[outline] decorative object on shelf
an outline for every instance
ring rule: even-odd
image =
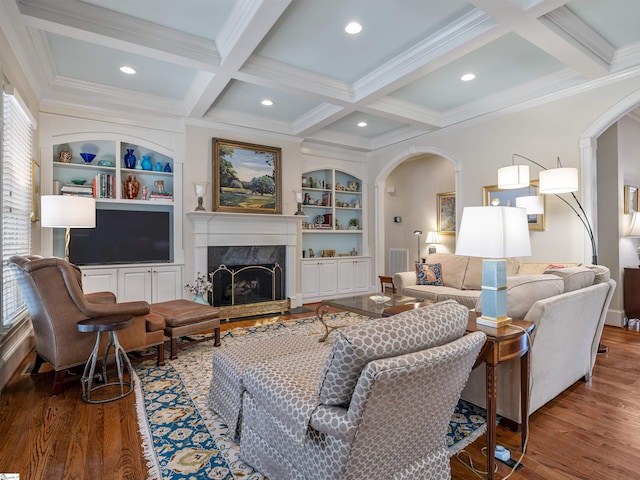
[[[322,250],[321,255],[323,257],[335,257],[336,255],[336,251],[333,249],[324,249],[326,250]]]
[[[307,178],[306,176],[302,176],[302,186],[303,188],[307,187]]]
[[[95,157],[96,155],[92,153],[86,153],[82,152],[84,153],[80,153],[81,156],[86,163],[91,163]]]
[[[127,179],[124,183],[124,194],[126,199],[136,199],[138,195],[139,191],[140,185],[139,181],[133,175],[129,175]]]
[[[429,245],[428,249],[428,253],[431,254],[436,253],[436,244],[440,244],[441,243],[439,239],[438,235],[436,231],[429,231],[426,237],[425,243]]]
[[[512,154],[512,166],[498,168],[498,188],[516,188],[527,187],[532,183],[529,179],[529,167],[525,165],[514,165],[515,156],[521,158],[541,168],[539,175],[539,190],[541,194],[552,194],[564,202],[578,217],[588,234],[592,249],[592,263],[597,265],[597,249],[594,232],[584,209],[574,192],[578,190],[578,173],[577,168],[571,168],[563,167],[558,156],[556,168],[548,169],[539,163],[519,154]],[[577,209],[565,199],[558,194],[571,193],[573,199],[577,205]],[[514,176],[517,169],[518,177]]]
[[[214,138],[212,147],[213,155],[213,175],[214,195],[213,210],[223,212],[277,214],[282,214],[281,187],[281,148],[230,141]]]
[[[170,173],[171,171],[172,173],[172,169],[171,166],[169,162],[167,162],[164,168],[164,172]]]
[[[496,328],[510,324],[511,320],[507,317],[506,258],[531,255],[530,239],[526,212],[523,208],[483,206],[481,207],[465,207],[463,213],[458,235],[455,255],[465,255],[483,258],[482,269],[482,316],[477,318],[476,323]]]
[[[58,158],[59,162],[64,163],[71,163],[72,161],[72,155],[70,151],[66,150],[61,150],[58,154]]]
[[[142,196],[143,200],[148,200],[148,188],[146,185],[142,187]]]
[[[354,247],[351,251],[351,256],[357,256],[358,254],[358,252],[356,248]]]
[[[97,162],[99,166],[108,167],[114,167],[114,163],[113,161],[105,160],[101,160]]]
[[[124,155],[125,167],[129,169],[133,169],[136,167],[136,163],[137,159],[133,153],[135,149],[126,149],[127,153]]]
[[[353,218],[349,220],[349,229],[359,229],[359,223],[358,219],[354,218]]]
[[[417,262],[420,262],[421,257],[420,254],[420,236],[422,235],[423,231],[421,230],[414,230],[413,234],[417,236]]]
[[[53,228],[65,228],[65,260],[69,261],[70,228],[95,228],[96,224],[95,198],[72,195],[45,195],[41,197],[41,226]]]
[[[348,190],[351,191],[358,191],[359,187],[359,186],[358,182],[353,181],[349,181],[348,184]]]
[[[182,287],[194,295],[193,301],[200,304],[209,305],[209,303],[204,299],[204,295],[212,291],[213,286],[211,282],[207,277],[207,276],[198,272],[194,284],[186,284]]]
[[[160,193],[164,193],[164,181],[162,180],[157,180],[154,182],[155,192]]]
[[[158,172],[162,172],[163,170],[163,169],[162,165],[160,161],[157,161],[155,165],[155,170]]]
[[[203,206],[203,199],[206,194],[207,190],[208,182],[194,182],[194,189],[197,199],[198,204],[194,211],[205,211],[205,208]]]
[[[76,185],[84,185],[87,181],[88,180],[82,179],[72,179],[71,182],[72,183]]]
[[[143,159],[141,163],[141,166],[143,170],[147,170],[148,171],[152,170],[152,163],[149,155],[143,155]]]
[[[544,214],[544,206],[543,197],[540,193],[537,180],[533,180],[528,186],[524,187],[509,189],[505,189],[501,188],[497,185],[483,186],[483,205],[504,206],[518,206],[527,209],[529,230],[535,231],[544,231],[546,228],[546,220]],[[531,203],[536,201],[536,210],[532,210],[530,206],[524,206],[527,202]],[[542,211],[538,210],[540,205],[542,205]]]
[[[437,193],[437,215],[438,233],[441,235],[455,235],[456,231],[456,196],[455,192]]]
[[[295,215],[305,215],[301,208],[302,204],[302,192],[295,192],[296,199],[297,203],[297,210],[295,213]],[[304,176],[303,179],[305,178]]]

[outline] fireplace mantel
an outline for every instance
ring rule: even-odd
[[[286,249],[285,273],[286,277],[286,295],[291,300],[291,307],[301,306],[301,295],[297,293],[298,286],[297,275],[297,245],[300,225],[305,216],[287,215],[195,211],[185,213],[193,225],[194,241],[194,272],[207,272],[207,250],[209,246],[237,246],[284,245]]]

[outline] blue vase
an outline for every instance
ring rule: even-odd
[[[164,168],[164,172],[170,172],[172,171],[171,166],[169,162],[167,162]]]
[[[136,164],[136,158],[134,154],[133,153],[134,149],[127,149],[127,153],[124,155],[125,167],[129,169],[131,169],[135,168]]]
[[[144,170],[152,170],[152,163],[150,159],[150,156],[146,155],[143,155],[142,168]]]
[[[159,172],[162,172],[163,168],[161,162],[157,161],[155,165],[155,170]]]
[[[196,293],[192,301],[196,303],[197,303],[210,306],[210,304],[204,298],[202,293]]]

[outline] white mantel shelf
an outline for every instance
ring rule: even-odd
[[[292,308],[301,305],[301,294],[296,291],[298,287],[297,276],[297,250],[298,234],[301,222],[306,217],[298,215],[263,214],[201,211],[193,211],[185,213],[193,225],[194,241],[194,272],[207,272],[208,246],[243,246],[284,245],[286,249],[286,260],[285,269],[287,297],[291,299]]]

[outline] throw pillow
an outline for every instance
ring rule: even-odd
[[[428,285],[439,286],[443,285],[442,280],[441,263],[429,264],[416,262],[415,266],[416,270],[416,285]]]

